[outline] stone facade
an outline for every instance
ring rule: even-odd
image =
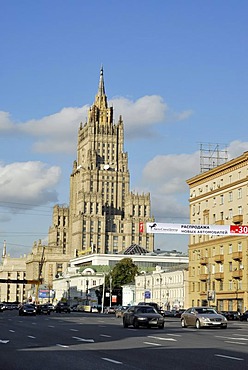
[[[74,162],[70,182],[70,200],[68,208],[58,206],[54,206],[53,224],[49,230],[49,239],[48,246],[53,247],[60,247],[63,254],[72,258],[81,255],[93,253],[118,253],[132,244],[139,244],[149,251],[153,251],[154,245],[154,236],[145,232],[145,223],[154,220],[151,216],[150,194],[135,194],[130,191],[130,174],[128,168],[128,156],[124,149],[124,126],[122,117],[114,124],[113,107],[109,107],[105,91],[103,75],[103,69],[101,69],[99,85],[94,103],[89,110],[87,123],[80,125],[78,133],[77,158]]]
[[[191,305],[209,304],[215,306],[220,310],[238,310],[242,311],[248,308],[248,237],[243,235],[233,236],[234,235],[225,236],[191,235],[189,246],[189,287],[190,301]],[[248,205],[247,201],[248,193],[248,151],[244,154],[226,163],[192,178],[187,181],[190,188],[190,222],[193,224],[228,225],[248,225]]]

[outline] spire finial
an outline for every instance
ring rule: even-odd
[[[99,86],[98,91],[98,95],[101,96],[105,95],[104,81],[103,74],[103,65],[101,65],[100,76]]]

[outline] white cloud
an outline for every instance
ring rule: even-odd
[[[56,166],[49,167],[41,162],[29,162],[18,162],[6,165],[0,163],[0,183],[1,205],[3,206],[9,202],[12,204],[12,210],[16,211],[13,207],[13,203],[19,203],[26,204],[28,209],[39,205],[43,205],[48,203],[57,201],[57,193],[55,189],[61,174],[60,168]]]
[[[40,153],[75,153],[75,149],[77,144],[77,135],[80,122],[86,123],[89,106],[86,105],[80,108],[76,107],[64,108],[59,112],[44,117],[40,119],[33,119],[23,123],[16,123],[12,122],[9,113],[4,112],[0,112],[0,133],[2,134],[21,135],[19,134],[29,135],[34,138],[33,151]],[[109,106],[113,104],[115,120],[117,122],[121,114],[123,117],[126,137],[139,139],[156,134],[156,126],[161,123],[168,123],[171,118],[169,120],[169,108],[160,96],[153,95],[142,97],[134,101],[121,97],[115,98],[109,101]],[[190,114],[178,113],[177,120],[186,119]]]
[[[229,159],[232,159],[237,157],[241,155],[246,151],[248,151],[248,142],[242,142],[238,140],[234,140],[236,141],[232,141],[227,148],[227,151]]]

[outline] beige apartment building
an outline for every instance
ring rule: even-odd
[[[207,304],[212,306],[216,306],[219,310],[238,310],[243,311],[248,308],[248,237],[244,235],[229,235],[225,236],[205,235],[190,235],[189,248],[189,301],[191,305],[198,305]],[[194,177],[187,181],[190,191],[189,206],[190,204],[190,224],[213,225],[237,225],[241,226],[248,225],[248,151],[240,156]]]

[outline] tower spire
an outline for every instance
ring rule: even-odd
[[[100,75],[99,86],[98,91],[98,95],[101,96],[105,95],[104,79],[103,74],[103,66],[101,66]]]

